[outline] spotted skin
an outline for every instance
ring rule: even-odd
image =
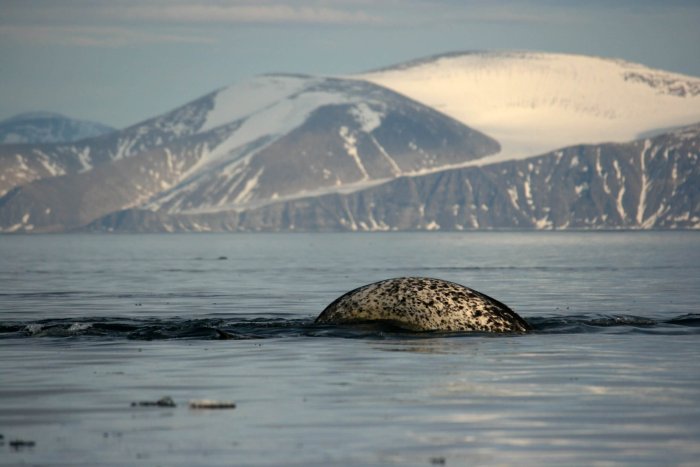
[[[472,331],[502,333],[507,332],[525,332],[531,330],[531,326],[503,303],[474,290],[455,283],[433,278],[403,277],[385,280],[360,287],[343,295],[330,304],[317,318],[315,322],[321,324],[346,324],[376,321],[386,322],[401,328],[416,331]]]

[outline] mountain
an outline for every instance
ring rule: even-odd
[[[87,230],[100,231],[314,231],[457,230],[492,229],[700,229],[700,124],[666,134],[629,143],[611,143],[599,145],[578,145],[531,158],[463,168],[416,176],[403,176],[386,183],[350,193],[336,193],[287,201],[249,210],[194,214],[170,214],[160,211],[133,209],[113,213],[92,223]]]
[[[70,118],[60,114],[47,112],[33,112],[20,114],[0,122],[0,144],[29,144],[52,143],[65,143],[98,136],[115,131],[115,129],[100,123]]]
[[[642,65],[624,61],[587,56],[531,52],[472,52],[439,55],[360,75],[358,77],[393,90],[440,111],[498,140],[502,147],[500,153],[481,162],[486,163],[527,157],[578,144],[598,144],[610,142],[626,142],[662,133],[674,128],[700,122],[700,78],[652,69]]]
[[[277,201],[330,192],[353,191],[408,174],[428,173],[461,165],[500,150],[497,142],[442,114],[391,91],[363,81],[290,75],[270,75],[214,92],[165,115],[108,136],[69,145],[34,148],[22,147],[1,156],[24,171],[14,170],[14,187],[6,180],[7,191],[0,201],[0,228],[4,231],[58,231],[76,228],[110,212],[135,206],[172,213],[191,213],[249,209]],[[50,169],[58,176],[41,177]]]
[[[35,180],[87,172],[102,165],[137,155],[143,155],[157,148],[162,148],[178,140],[195,136],[204,123],[213,103],[216,91],[172,111],[121,130],[100,136],[72,143],[52,144],[8,144],[0,145],[0,197],[9,192],[12,188],[25,185]]]
[[[527,53],[470,53],[434,57],[344,79],[284,74],[266,75],[209,93],[172,111],[121,130],[72,143],[0,145],[0,232],[55,232],[85,229],[105,231],[358,230],[411,230],[617,228],[700,228],[697,159],[699,150],[700,80],[618,61],[590,57]]]

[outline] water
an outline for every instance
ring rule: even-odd
[[[489,465],[694,465],[700,454],[700,234],[678,233],[552,233],[209,235],[111,235],[3,236],[0,242],[0,464],[79,465]],[[528,335],[411,333],[372,327],[340,328],[313,325],[313,318],[338,295],[367,282],[403,275],[434,276],[464,284],[506,302],[537,328]],[[235,401],[234,410],[193,410],[187,402],[198,399]],[[132,407],[131,402],[152,401],[170,395],[178,407]],[[10,445],[16,440],[31,441],[33,445]],[[219,339],[223,330],[234,339]]]

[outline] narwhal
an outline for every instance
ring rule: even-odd
[[[415,331],[437,331],[452,332],[469,331],[503,333],[511,332],[522,333],[532,329],[528,323],[506,305],[480,292],[458,284],[440,279],[419,277],[400,277],[372,283],[358,288],[344,294],[327,306],[314,321],[319,324],[346,324],[376,322],[383,322],[404,329]]]

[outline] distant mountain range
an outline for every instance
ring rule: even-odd
[[[267,75],[216,91],[165,114],[122,130],[71,143],[0,145],[0,230],[4,232],[117,231],[260,231],[539,229],[700,229],[700,79],[649,69],[640,65],[592,57],[528,53],[467,53],[438,56],[348,78],[330,78],[299,75]]]
[[[32,112],[20,114],[0,122],[0,144],[31,144],[54,143],[67,143],[98,136],[115,131],[115,129],[100,123],[70,118],[60,114],[48,112]]]

